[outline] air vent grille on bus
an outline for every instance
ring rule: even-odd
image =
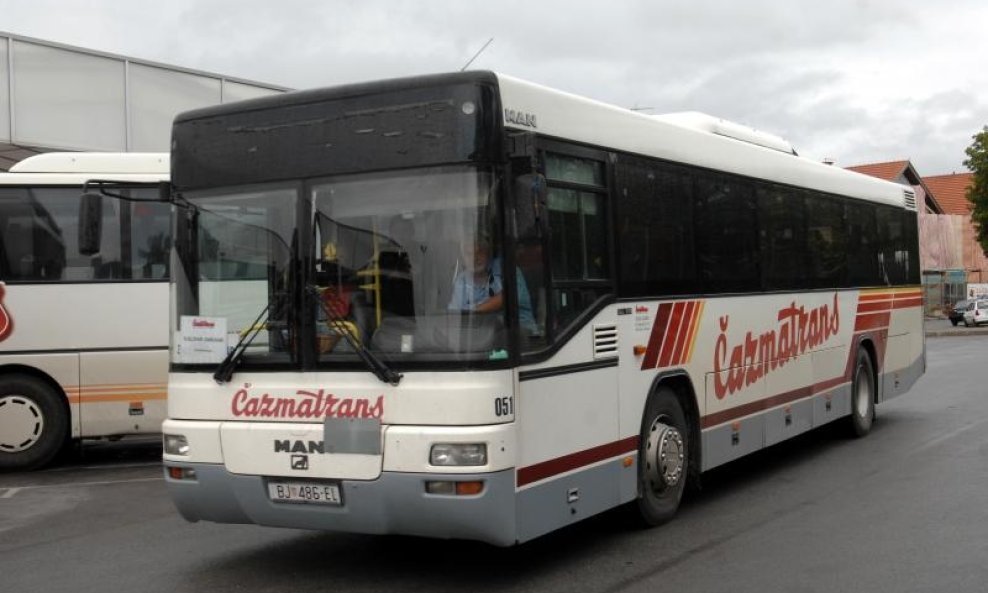
[[[599,324],[593,326],[594,354],[594,359],[609,358],[617,357],[618,341],[618,336],[616,324]]]
[[[917,210],[917,204],[915,194],[913,191],[906,190],[904,192],[905,208],[912,210]]]

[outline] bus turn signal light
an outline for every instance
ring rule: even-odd
[[[429,481],[425,483],[425,489],[428,494],[441,495],[453,495],[464,496],[477,495],[482,493],[484,489],[484,481]]]
[[[462,482],[456,482],[456,495],[479,495],[483,490],[484,483],[481,481],[466,481]]]
[[[170,466],[167,469],[169,477],[174,480],[196,480],[196,473],[195,469]]]
[[[636,356],[643,356],[648,348],[644,345],[635,345],[633,349],[635,357]]]

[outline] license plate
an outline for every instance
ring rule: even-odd
[[[272,501],[308,504],[319,504],[341,506],[342,501],[338,484],[330,484],[307,482],[268,482],[269,497]]]

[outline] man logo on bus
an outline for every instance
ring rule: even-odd
[[[3,303],[3,299],[5,295],[5,284],[0,281],[0,343],[4,340],[12,333],[14,325],[13,320],[7,311]]]

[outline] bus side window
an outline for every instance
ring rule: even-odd
[[[551,153],[545,153],[545,167],[548,186],[546,203],[550,230],[549,251],[551,266],[551,301],[553,314],[551,331],[557,333],[562,330],[601,297],[612,292],[608,234],[608,213],[603,161]]]
[[[0,220],[4,221],[3,238],[6,261],[4,267],[10,270],[10,275],[3,279],[15,281],[50,281],[62,279],[66,264],[66,239],[56,212],[52,212],[37,198],[35,190],[20,188],[4,188],[0,194]]]
[[[615,170],[615,192],[617,203],[618,276],[621,296],[652,297],[663,295],[692,294],[698,292],[694,248],[694,225],[693,221],[694,183],[693,176],[683,168],[636,157],[621,155]]]

